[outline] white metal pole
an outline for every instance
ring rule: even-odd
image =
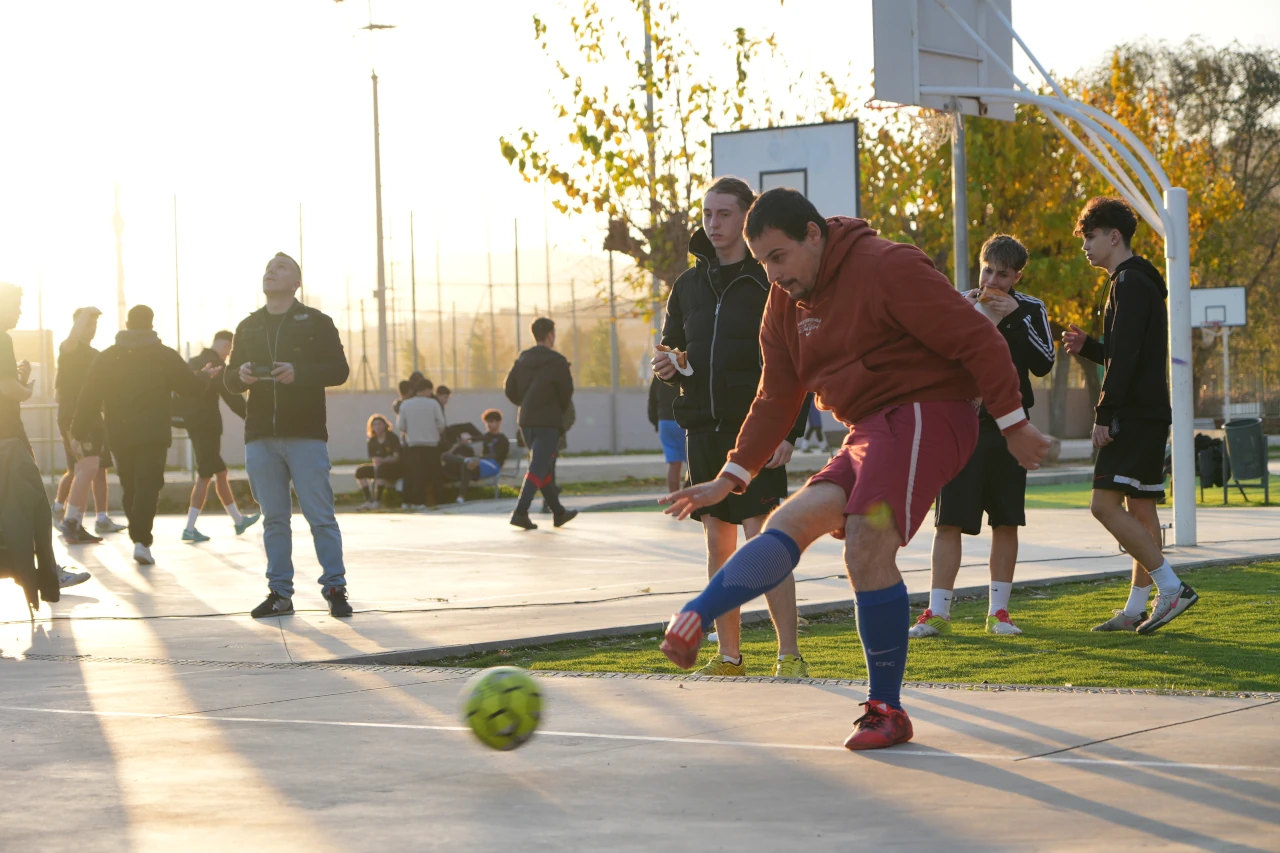
[[[1174,527],[1175,543],[1179,546],[1193,546],[1197,543],[1196,520],[1196,471],[1194,453],[1192,351],[1191,332],[1188,193],[1184,188],[1174,187],[1164,192],[1164,204],[1174,240],[1166,239],[1166,278],[1168,283],[1170,382],[1172,411]]]
[[[610,323],[610,368],[611,390],[610,394],[611,452],[616,455],[618,451],[618,432],[617,399],[619,366],[618,359],[618,341],[616,304],[614,286],[614,273],[613,254],[611,250],[608,254],[609,262],[609,301]]]
[[[1223,326],[1222,331],[1223,357],[1223,416],[1224,428],[1230,417],[1230,397],[1231,393],[1230,382],[1230,365],[1229,348],[1230,326]]]
[[[371,73],[373,89],[373,106],[376,242],[377,284],[376,296],[378,313],[378,389],[385,390],[389,385],[389,364],[383,231],[380,165],[380,139],[378,101],[378,79],[375,71]]]
[[[952,178],[954,243],[954,284],[957,290],[964,292],[969,290],[968,274],[969,254],[967,234],[968,221],[967,204],[967,175],[963,116],[957,105],[954,115],[954,131],[952,135],[952,148],[953,170]]]

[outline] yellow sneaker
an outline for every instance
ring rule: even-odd
[[[909,629],[909,637],[915,639],[943,635],[951,635],[952,627],[949,617],[935,616],[931,609],[926,609],[918,618],[916,624]]]
[[[746,675],[745,658],[740,656],[738,664],[726,659],[721,655],[715,655],[712,659],[691,674],[701,676],[715,676],[730,677]]]
[[[809,677],[809,670],[806,662],[801,656],[783,655],[775,662],[774,678],[796,679]]]

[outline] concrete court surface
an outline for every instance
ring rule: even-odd
[[[627,627],[656,627],[700,589],[706,580],[701,526],[652,512],[584,513],[565,528],[520,532],[494,514],[341,515],[354,619],[333,620],[314,581],[320,575],[305,522],[295,515],[296,615],[276,620],[254,621],[246,613],[266,595],[260,525],[236,539],[226,518],[210,513],[199,525],[214,540],[197,546],[180,543],[181,517],[158,518],[153,568],[135,565],[126,534],[115,534],[99,545],[71,547],[73,561],[93,572],[91,581],[64,591],[61,602],[43,607],[31,625],[19,588],[0,581],[0,653],[10,656],[41,654],[231,661],[331,661],[377,655],[384,662],[414,662],[480,645],[577,632],[598,634]],[[1129,563],[1086,510],[1031,510],[1017,575],[1019,581],[1042,581],[1128,571]],[[1169,551],[1174,565],[1280,553],[1280,507],[1199,510],[1200,547]],[[822,607],[851,600],[840,543],[826,536],[808,551],[797,572],[800,607]],[[900,565],[912,593],[928,592],[930,535],[926,529],[901,553]],[[966,560],[957,586],[986,589],[988,538],[966,537]]]
[[[909,687],[903,699],[915,722],[915,741],[889,750],[852,755],[841,747],[864,689],[841,682],[762,683],[610,677],[540,677],[547,705],[542,730],[522,750],[490,752],[458,726],[456,693],[469,672],[405,667],[119,663],[68,660],[0,661],[0,848],[17,851],[428,850],[809,850],[1086,851],[1111,850],[1280,851],[1280,697],[1214,698],[1075,691],[987,691]]]

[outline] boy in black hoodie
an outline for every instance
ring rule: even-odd
[[[1197,594],[1178,578],[1162,554],[1157,502],[1164,498],[1164,460],[1171,416],[1167,378],[1167,287],[1158,269],[1129,248],[1138,222],[1135,213],[1123,199],[1099,196],[1088,201],[1076,224],[1075,234],[1083,238],[1083,248],[1090,265],[1109,271],[1111,283],[1105,311],[1103,341],[1096,340],[1074,325],[1062,337],[1067,350],[1106,367],[1092,438],[1097,454],[1090,511],[1134,559],[1132,584],[1128,602],[1107,621],[1094,627],[1093,631],[1128,631],[1149,634],[1171,621],[1199,600]],[[1152,583],[1157,587],[1157,599],[1148,617],[1146,606]]]

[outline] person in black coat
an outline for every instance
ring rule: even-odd
[[[240,535],[259,520],[260,513],[241,514],[230,486],[227,466],[221,455],[223,423],[220,405],[224,401],[230,410],[242,419],[246,417],[246,404],[243,396],[232,393],[222,381],[212,383],[203,396],[184,409],[183,422],[191,441],[198,476],[192,490],[187,523],[182,535],[183,541],[202,542],[209,539],[194,527],[205,504],[211,480],[215,482],[215,489],[224,508],[233,521],[236,535]],[[211,365],[224,368],[232,347],[234,336],[231,331],[223,330],[215,334],[212,344],[187,362],[194,372]]]
[[[762,267],[750,256],[742,233],[746,214],[755,197],[749,185],[736,177],[721,177],[708,190],[703,202],[703,224],[691,238],[689,250],[697,262],[673,283],[661,343],[652,363],[657,379],[680,388],[672,407],[677,424],[686,430],[690,485],[715,480],[736,442],[739,430],[756,395],[763,367],[758,334],[770,288]],[[741,526],[747,539],[759,534],[769,513],[778,506],[787,493],[786,463],[790,460],[796,440],[805,433],[810,396],[791,431],[768,464],[741,495],[730,495],[720,503],[692,514],[703,522],[707,546],[709,577],[713,576],[737,549],[737,528]],[[790,677],[807,677],[807,666],[798,652],[795,580],[790,576],[766,595],[779,640],[779,659],[772,674]],[[708,675],[746,675],[746,667],[741,657],[739,611],[730,612],[716,621],[719,651],[699,672]]]
[[[171,440],[172,419],[171,400],[173,393],[193,400],[206,393],[211,377],[219,375],[221,368],[212,365],[194,373],[176,351],[163,345],[153,328],[153,311],[146,305],[136,305],[128,311],[125,329],[117,333],[115,344],[102,351],[93,362],[79,396],[71,432],[86,454],[93,454],[103,441],[108,439],[117,464],[130,538],[135,543],[134,560],[143,566],[155,564],[149,549],[153,541],[152,530]]]
[[[509,523],[526,530],[537,529],[528,514],[535,494],[541,490],[544,501],[552,511],[555,527],[561,527],[577,514],[577,510],[566,510],[560,502],[554,479],[554,467],[568,414],[571,410],[573,383],[569,362],[554,349],[556,337],[554,322],[548,318],[538,318],[531,326],[536,345],[520,354],[505,380],[504,391],[507,398],[518,407],[518,425],[530,450],[531,458],[518,503]]]
[[[1094,627],[1094,631],[1135,630],[1143,635],[1159,629],[1198,601],[1197,593],[1180,580],[1163,554],[1157,502],[1164,497],[1164,456],[1172,418],[1166,371],[1168,367],[1166,285],[1158,269],[1131,251],[1130,243],[1137,226],[1137,216],[1123,199],[1098,196],[1087,203],[1075,226],[1089,263],[1110,273],[1110,285],[1104,317],[1104,341],[1094,339],[1074,325],[1063,336],[1064,346],[1072,352],[1106,367],[1092,438],[1097,451],[1090,510],[1134,560],[1130,596],[1124,608],[1115,612],[1112,618]],[[1153,583],[1157,588],[1157,598],[1148,615],[1148,599]]]
[[[648,399],[648,419],[658,433],[667,466],[666,478],[668,490],[672,492],[679,490],[682,482],[684,465],[687,460],[686,441],[686,432],[675,420],[673,405],[679,396],[679,388],[655,378],[650,383]]]

